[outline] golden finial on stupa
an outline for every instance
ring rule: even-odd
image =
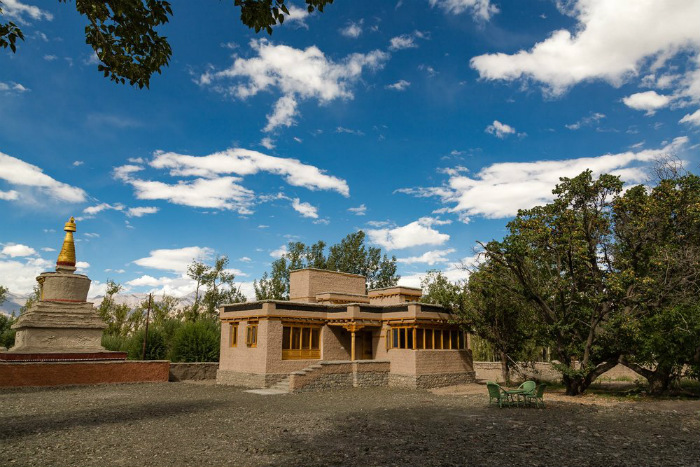
[[[65,268],[71,268],[75,270],[76,261],[75,248],[73,234],[76,230],[76,226],[74,217],[71,217],[65,225],[64,230],[66,232],[61,250],[58,257],[57,263],[57,269],[62,267]]]

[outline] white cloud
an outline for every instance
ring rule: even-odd
[[[592,80],[604,80],[616,86],[639,74],[642,67],[648,64],[648,59],[657,58],[650,67],[658,67],[674,55],[690,46],[698,50],[700,46],[700,29],[697,22],[700,17],[700,2],[674,0],[668,1],[643,0],[633,1],[589,0],[573,0],[565,3],[571,7],[566,13],[576,17],[577,23],[572,32],[564,29],[555,31],[546,39],[536,44],[528,51],[522,50],[514,54],[497,53],[478,56],[471,59],[470,63],[479,73],[482,79],[511,81],[523,78],[529,78],[544,84],[548,93],[559,95],[575,84]],[[700,96],[700,80],[692,80],[699,88],[696,96]]]
[[[126,213],[128,217],[141,217],[145,215],[158,213],[159,208],[155,207],[132,207],[127,210]]]
[[[506,137],[511,134],[515,134],[516,130],[509,125],[502,123],[495,119],[492,124],[488,126],[485,130],[485,132],[493,135],[501,139]]]
[[[595,177],[604,173],[621,176],[624,182],[639,183],[646,181],[647,176],[644,166],[660,156],[677,153],[688,143],[688,137],[679,137],[664,147],[654,150],[647,149],[637,152],[628,151],[623,153],[573,159],[543,161],[495,163],[482,169],[472,177],[460,174],[450,176],[448,181],[442,187],[436,187],[398,190],[401,192],[418,196],[435,196],[441,199],[443,203],[454,205],[440,211],[457,213],[466,223],[470,216],[478,215],[488,218],[503,218],[515,216],[519,209],[527,209],[550,202],[554,198],[551,192],[559,181],[559,177],[573,177],[588,169],[592,170]]]
[[[364,136],[365,134],[364,132],[360,130],[356,130],[339,126],[338,125],[335,132],[337,133],[341,133],[352,134],[358,136]]]
[[[0,179],[4,179],[12,185],[29,187],[37,189],[46,195],[57,200],[73,203],[83,202],[88,198],[84,190],[58,181],[47,175],[37,166],[27,163],[21,160],[0,152]],[[18,199],[18,195],[11,198],[7,196],[2,199]]]
[[[12,257],[22,257],[34,255],[36,254],[36,251],[32,248],[26,245],[20,244],[12,244],[8,245],[5,245],[0,252],[0,254]]]
[[[360,20],[359,22],[351,22],[345,27],[340,29],[340,34],[346,37],[351,38],[358,38],[362,33],[362,25],[364,21]]]
[[[35,6],[25,4],[17,0],[2,0],[2,12],[3,16],[9,19],[13,19],[21,24],[28,24],[28,18],[39,21],[44,19],[50,21],[53,19],[53,15],[49,12],[41,9]]]
[[[273,139],[269,137],[263,137],[259,144],[269,150],[271,150],[275,148],[275,143]]]
[[[242,262],[246,262],[247,263],[252,261],[252,259],[248,257],[245,256],[238,259],[238,260]]]
[[[479,256],[477,255],[466,257],[461,260],[461,261],[449,263],[445,268],[441,270],[444,276],[451,282],[460,282],[468,279],[470,272],[470,268],[479,263]],[[403,286],[421,288],[421,281],[426,277],[427,272],[411,274],[402,274],[397,285]]]
[[[111,210],[124,211],[124,206],[119,203],[112,205],[108,203],[101,203],[94,206],[90,206],[84,209],[83,212],[86,216],[92,216],[106,210]]]
[[[690,124],[696,126],[700,126],[700,110],[698,110],[691,114],[687,114],[678,122],[681,123],[685,123]]]
[[[292,24],[296,26],[301,28],[308,29],[308,25],[306,24],[306,20],[310,15],[306,8],[300,8],[293,5],[288,6],[289,15],[285,16],[284,24],[287,25]]]
[[[447,13],[452,14],[460,14],[469,11],[475,20],[488,21],[495,14],[499,12],[499,9],[488,0],[429,0],[430,6],[433,7],[437,6],[442,9]]]
[[[187,267],[193,260],[204,261],[211,259],[214,252],[211,248],[205,247],[193,246],[176,249],[159,249],[150,251],[149,256],[132,261],[137,265],[155,269],[168,270],[182,273],[186,271]]]
[[[272,113],[267,115],[268,122],[263,131],[268,132],[272,131],[277,128],[282,126],[289,127],[294,124],[294,117],[297,113],[297,99],[292,95],[285,95],[279,99],[276,103]]]
[[[403,91],[407,89],[411,84],[410,82],[402,79],[395,83],[385,86],[388,89],[390,89],[398,91]]]
[[[404,258],[398,258],[397,261],[398,263],[409,264],[413,264],[417,263],[426,264],[432,266],[438,263],[444,263],[449,262],[447,255],[455,252],[455,249],[448,249],[444,250],[432,250],[426,252],[420,256],[416,256]]]
[[[585,126],[589,126],[597,123],[601,120],[606,117],[606,115],[598,112],[595,112],[586,117],[581,118],[580,120],[572,124],[566,124],[565,127],[571,130],[577,130]]]
[[[76,167],[80,166],[84,164],[84,161],[77,160],[72,163],[72,164],[75,168]]]
[[[635,93],[622,99],[625,105],[636,110],[643,110],[647,112],[647,115],[653,115],[655,111],[668,105],[672,100],[670,96],[657,94],[655,91],[647,91],[645,92]]]
[[[381,246],[388,250],[402,249],[416,246],[427,245],[440,245],[448,241],[451,237],[447,234],[444,234],[432,228],[433,224],[440,225],[450,221],[440,221],[436,219],[428,217],[423,217],[404,226],[391,228],[367,229],[366,233],[372,242]]]
[[[30,90],[21,84],[13,82],[6,83],[4,82],[0,82],[0,92],[4,92],[8,94],[28,92]]]
[[[329,175],[317,167],[305,164],[296,159],[283,158],[265,155],[259,152],[243,149],[231,149],[206,156],[193,156],[174,153],[157,152],[150,164],[151,168],[168,170],[170,175],[176,177],[200,177],[193,180],[183,179],[174,184],[153,180],[138,179],[131,175],[144,169],[140,166],[127,165],[115,168],[114,176],[135,188],[137,198],[153,200],[162,199],[172,203],[196,207],[220,209],[237,211],[243,215],[251,214],[253,205],[261,200],[255,198],[255,193],[241,185],[242,177],[260,172],[266,172],[282,176],[288,184],[314,190],[326,190],[335,191],[345,196],[349,196],[349,188],[345,180]],[[241,175],[240,177],[226,176],[231,174]]]
[[[361,206],[348,208],[348,211],[358,216],[364,216],[366,213],[367,207],[363,204],[359,205]]]
[[[287,247],[286,245],[282,245],[277,249],[270,252],[270,256],[278,259],[280,258],[287,253]]]
[[[39,257],[28,257],[22,261],[18,260],[4,260],[0,259],[0,276],[2,279],[2,285],[8,288],[12,293],[21,294],[26,294],[32,292],[33,288],[36,284],[36,278],[40,273],[52,268],[54,264]]]
[[[337,99],[351,99],[353,95],[351,87],[361,76],[364,70],[381,68],[389,57],[387,53],[377,50],[365,54],[355,53],[349,55],[339,62],[330,61],[318,47],[312,46],[303,50],[284,45],[276,45],[265,39],[251,40],[250,46],[257,55],[249,59],[237,57],[231,67],[221,71],[204,73],[199,80],[200,85],[213,86],[214,90],[243,100],[267,90],[277,89],[282,95],[268,119],[265,131],[272,131],[281,126],[290,126],[293,122],[293,117],[297,115],[297,104],[300,99],[316,99],[323,105]],[[229,86],[216,85],[213,83],[233,79],[233,84]]]
[[[304,217],[318,219],[318,209],[307,202],[301,202],[299,198],[294,198],[292,201],[292,205],[293,209],[300,213]]]
[[[16,200],[20,197],[18,192],[14,190],[4,191],[0,190],[0,199],[3,200]]]
[[[53,252],[57,251],[56,249],[49,247],[45,247],[41,248],[41,251],[48,252]]]
[[[413,35],[405,34],[391,38],[389,48],[389,50],[394,51],[411,48],[417,48],[418,46],[415,42],[415,38]]]

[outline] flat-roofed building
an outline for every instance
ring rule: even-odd
[[[385,385],[418,388],[435,387],[473,381],[474,375],[468,334],[462,331],[449,310],[439,306],[420,303],[421,289],[397,286],[365,292],[365,277],[358,275],[308,268],[290,272],[290,301],[269,300],[227,305],[220,307],[221,331],[221,351],[217,383],[257,388],[272,387],[293,390]]]

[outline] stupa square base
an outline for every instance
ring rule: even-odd
[[[0,387],[53,386],[127,383],[148,382],[168,382],[170,361],[108,361],[69,361],[37,362],[16,362],[0,361]]]

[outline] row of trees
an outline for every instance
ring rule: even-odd
[[[369,247],[365,245],[366,234],[362,230],[349,234],[338,243],[330,246],[326,255],[326,242],[320,241],[308,246],[301,242],[289,242],[286,252],[277,260],[272,263],[270,273],[265,272],[260,280],[254,282],[255,295],[257,300],[289,300],[289,274],[292,270],[306,268],[326,269],[365,276],[367,288],[372,289],[392,286],[397,284],[400,277],[397,275],[396,256],[389,257],[376,247]]]
[[[596,378],[621,362],[647,379],[652,393],[664,392],[689,367],[697,378],[700,366],[700,176],[667,170],[652,190],[637,185],[625,191],[619,177],[604,174],[595,180],[589,170],[573,178],[563,178],[554,190],[555,200],[547,205],[521,211],[507,226],[508,234],[501,240],[483,244],[482,260],[464,284],[445,284],[429,277],[426,299],[451,306],[478,335],[489,342],[501,357],[504,369],[538,346],[550,348],[562,372],[567,394],[574,395],[584,392]]]

